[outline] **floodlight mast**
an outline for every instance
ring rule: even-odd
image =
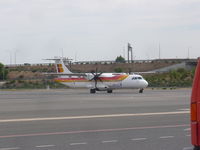
[[[132,45],[131,47],[130,43],[128,43],[128,63],[132,63],[133,61],[133,56]]]

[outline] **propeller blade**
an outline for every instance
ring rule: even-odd
[[[88,81],[90,81],[94,80],[94,76],[93,78]]]
[[[102,82],[103,82],[101,78],[100,77],[102,74],[102,72],[98,74],[98,80]]]
[[[102,79],[100,77],[102,75],[102,72],[98,73],[98,69],[96,68],[95,71],[93,69],[91,72],[92,73],[93,77],[92,79],[89,80],[89,81],[93,81],[94,80],[95,83],[95,88],[97,88],[98,81],[102,82],[103,83]],[[96,72],[95,72],[96,71]]]
[[[102,72],[98,74],[98,77],[102,75]]]

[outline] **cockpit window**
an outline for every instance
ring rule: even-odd
[[[142,77],[133,77],[132,80],[142,80]]]

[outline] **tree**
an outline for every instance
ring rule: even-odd
[[[2,80],[6,79],[7,73],[8,73],[7,68],[6,70],[4,66],[1,62],[0,64],[0,80]]]
[[[124,63],[125,63],[125,58],[124,58],[120,55],[119,57],[118,55],[115,61],[115,62]]]
[[[119,73],[123,72],[123,69],[119,67],[120,68],[116,68],[113,70],[117,73]]]

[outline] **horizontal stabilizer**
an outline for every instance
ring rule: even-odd
[[[48,59],[42,59],[45,60],[52,60],[56,61],[57,60],[61,60],[63,58],[52,58]],[[71,59],[66,59],[69,60],[73,60]]]

